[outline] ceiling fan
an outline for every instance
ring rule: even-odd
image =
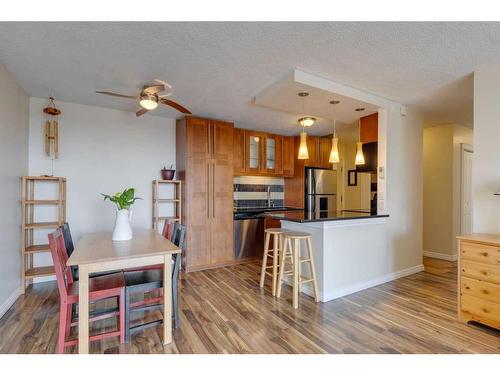
[[[139,103],[142,108],[136,112],[136,116],[138,117],[148,112],[157,108],[158,103],[162,103],[186,114],[191,114],[190,111],[178,103],[166,98],[172,94],[171,90],[162,96],[157,94],[172,88],[170,84],[164,81],[155,78],[155,84],[144,85],[143,88],[138,96],[129,95],[125,95],[108,91],[97,91],[95,93],[130,99],[139,99]]]

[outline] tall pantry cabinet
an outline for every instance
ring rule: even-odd
[[[232,263],[233,257],[233,123],[188,116],[177,121],[176,134],[176,161],[178,178],[183,181],[182,203],[184,208],[182,221],[186,226],[186,247],[183,259],[183,267],[188,272]]]

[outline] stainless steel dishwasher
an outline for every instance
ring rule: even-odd
[[[233,244],[234,258],[236,259],[240,259],[252,257],[261,257],[263,252],[264,242],[264,218],[249,218],[239,219],[235,217],[233,230],[234,240]]]

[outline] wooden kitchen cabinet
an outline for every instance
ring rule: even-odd
[[[295,150],[294,141],[294,137],[282,137],[282,171],[284,177],[294,177]]]
[[[283,176],[282,149],[283,137],[278,135],[250,130],[244,130],[243,141],[244,139],[244,148],[240,147],[240,135],[233,140],[233,145],[236,150],[235,153],[244,155],[244,166],[245,164],[244,174],[256,175],[275,176]],[[244,173],[238,169],[234,172],[240,175]],[[237,165],[239,166],[239,160]]]
[[[234,174],[245,174],[245,129],[234,128],[233,133],[233,166]]]
[[[378,142],[378,112],[367,116],[361,117],[360,122],[360,141],[363,143],[367,143]]]
[[[233,259],[233,172],[234,136],[232,123],[189,116],[177,121],[176,142],[176,151],[178,178],[183,180],[183,222],[186,226],[186,248],[183,258],[183,266],[187,272],[232,263]]]

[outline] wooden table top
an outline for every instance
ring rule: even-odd
[[[147,256],[162,255],[180,253],[181,249],[153,229],[133,230],[133,239],[128,241],[112,241],[112,232],[96,233],[91,233],[82,236],[75,249],[68,260],[67,265],[72,266],[102,262],[135,258]]]
[[[500,245],[500,234],[482,233],[472,233],[470,234],[457,236],[457,239],[465,241],[470,241],[484,244],[497,246]]]

